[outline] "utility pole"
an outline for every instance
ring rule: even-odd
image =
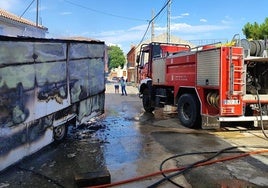
[[[39,0],[35,0],[37,1],[36,8],[36,25],[38,28],[38,20],[39,14],[38,16],[39,10]]]
[[[154,20],[153,20],[151,26],[151,42],[154,42],[155,33],[154,32]],[[154,16],[154,10],[152,10],[152,19],[154,18],[155,14]]]
[[[170,43],[170,21],[171,7],[171,0],[168,0],[167,16],[167,43]]]

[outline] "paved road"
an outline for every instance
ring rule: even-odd
[[[34,155],[24,160],[20,163],[0,174],[0,188],[7,187],[20,187],[24,188],[33,187],[61,187],[72,188],[78,187],[74,180],[75,175],[92,171],[108,169],[111,175],[112,183],[158,172],[161,162],[171,156],[193,152],[197,153],[202,152],[218,151],[224,148],[243,145],[248,146],[239,149],[245,151],[255,151],[261,149],[254,146],[267,147],[268,143],[264,138],[260,130],[243,130],[239,127],[234,131],[220,131],[194,130],[186,128],[180,125],[176,116],[165,114],[161,109],[157,109],[154,114],[146,113],[142,110],[141,101],[137,95],[138,91],[135,87],[127,86],[128,97],[114,92],[114,86],[111,84],[107,84],[106,91],[106,101],[105,114],[102,116],[77,129],[70,129],[67,139],[64,142],[57,145],[51,145]],[[183,187],[268,187],[268,157],[266,152],[261,154],[213,164],[192,169],[180,176],[175,176],[174,182]],[[197,155],[189,155],[175,158],[164,163],[164,169],[172,169],[185,166],[197,161],[205,159],[213,154],[202,153]],[[132,188],[147,187],[159,181],[164,176],[159,175],[122,185],[118,185],[114,187]],[[178,187],[166,181],[158,186],[161,187]],[[217,158],[237,155],[237,153],[225,153]]]

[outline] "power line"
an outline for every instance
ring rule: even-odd
[[[145,22],[143,21],[149,22],[149,20],[140,19],[136,18],[128,17],[123,16],[110,13],[94,9],[84,6],[80,4],[75,3],[68,0],[64,0],[65,2],[78,7],[88,10],[101,14],[102,14],[115,17],[123,19],[138,21],[142,21]]]
[[[143,41],[148,31],[151,24],[161,13],[169,4],[171,0],[168,0],[166,3],[161,9],[149,22],[146,30],[141,40],[137,46],[138,47]]]
[[[22,17],[31,6],[35,0],[32,0],[32,1],[24,11],[21,15],[20,18]]]
[[[167,1],[158,13],[150,20],[146,20],[134,18],[122,16],[121,15],[117,15],[113,14],[98,10],[87,7],[80,4],[75,3],[70,1],[71,0],[64,0],[65,2],[78,7],[95,12],[106,15],[120,18],[125,19],[139,21],[145,21],[149,22],[145,32],[141,40],[137,46],[139,46],[143,41],[148,31],[151,24],[162,12],[171,2],[171,0],[167,0]]]

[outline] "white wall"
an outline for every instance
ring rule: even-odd
[[[16,24],[15,21],[13,25],[13,23],[9,23],[5,22],[2,20],[0,20],[0,33],[1,35],[10,36],[25,36],[41,38],[45,38],[46,32],[46,31],[36,27],[24,24]]]

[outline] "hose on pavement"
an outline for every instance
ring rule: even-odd
[[[243,147],[245,148],[248,146],[235,146],[237,147],[233,147],[225,148],[219,151],[202,152],[188,153],[180,154],[172,156],[164,160],[161,164],[163,166],[164,163],[169,160],[178,157],[187,155],[206,154],[214,154],[213,156],[208,158],[209,160],[205,159],[186,166],[187,167],[183,167],[161,170],[161,166],[159,171],[149,174],[137,177],[108,184],[93,186],[89,187],[92,188],[100,188],[111,187],[125,184],[143,180],[144,179],[160,175],[164,175],[162,174],[167,173],[175,172],[174,174],[168,175],[170,176],[165,175],[163,179],[160,180],[152,185],[149,186],[150,188],[155,187],[166,181],[172,180],[171,179],[171,178],[181,174],[182,173],[187,171],[192,168],[200,167],[201,166],[205,166],[221,162],[233,160],[252,155],[255,155],[263,153],[268,153],[268,147],[259,146],[249,146],[252,148],[262,148],[262,149],[245,152],[241,151],[230,151],[230,150]],[[242,153],[238,155],[223,157],[215,160],[211,160],[215,157],[224,153]],[[181,185],[176,185],[179,186]]]

